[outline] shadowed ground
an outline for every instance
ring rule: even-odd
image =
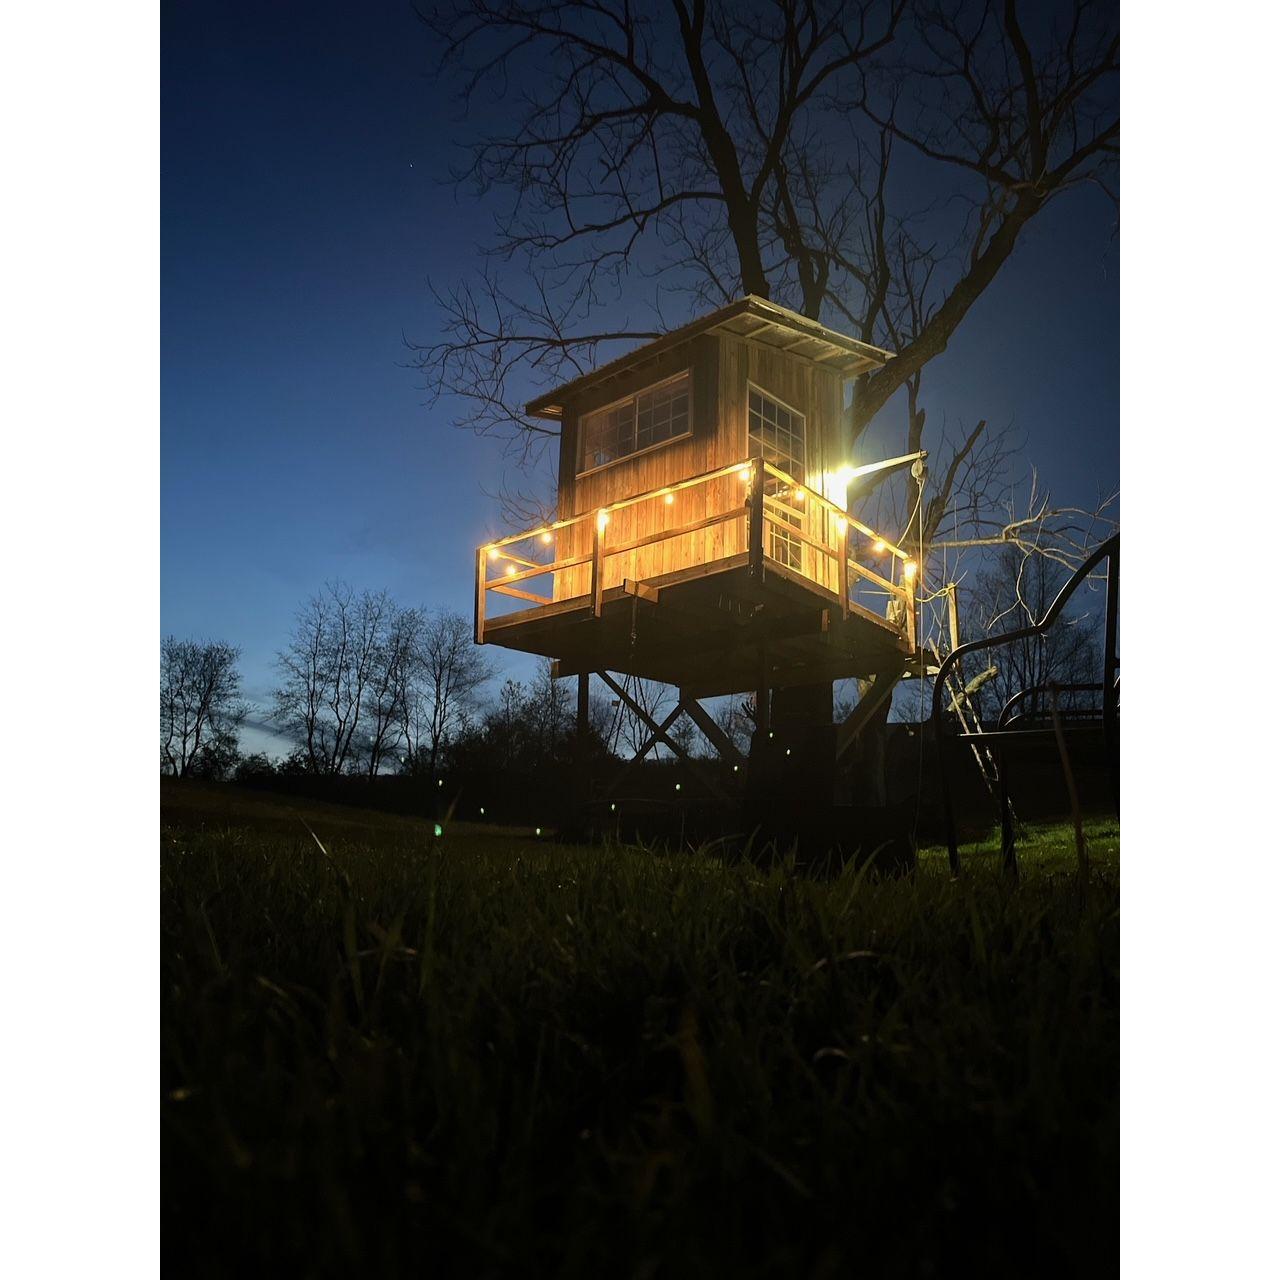
[[[969,875],[952,884],[942,854],[926,853],[914,879],[879,881],[851,870],[827,884],[691,854],[556,845],[513,830],[448,824],[442,840],[419,821],[210,786],[164,787],[161,856],[163,1250],[172,1275],[215,1276],[268,1267],[283,1275],[902,1276],[1111,1272],[1116,1264],[1118,1196],[1118,830],[1091,830],[1092,882],[1081,897],[1068,829],[1033,832],[1020,848],[1025,880],[1015,889],[998,879],[996,844],[964,851]]]

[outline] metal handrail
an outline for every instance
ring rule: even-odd
[[[1005,705],[996,733],[947,733],[942,707],[947,677],[966,655],[1045,635],[1057,620],[1069,599],[1102,561],[1108,561],[1102,692],[1102,720],[1118,788],[1117,717],[1118,669],[1117,642],[1120,537],[1119,532],[1095,548],[1064,585],[1039,621],[1014,631],[972,641],[955,648],[940,665],[933,688],[932,715],[947,830],[950,868],[954,875],[960,870],[952,801],[946,764],[948,741],[979,738],[989,740],[1052,730],[1004,730],[1004,717],[1018,696]],[[1016,875],[1016,855],[1013,850],[1011,821],[1003,768],[1001,769],[1002,815],[1006,869]]]

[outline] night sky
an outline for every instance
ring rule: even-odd
[[[452,428],[449,405],[428,409],[402,337],[430,341],[437,329],[426,280],[447,284],[474,263],[490,215],[444,183],[459,109],[434,82],[429,35],[405,3],[191,2],[164,7],[162,58],[162,629],[182,636],[220,638],[242,646],[246,694],[265,705],[273,682],[272,663],[299,602],[331,577],[390,590],[398,599],[471,612],[474,547],[500,528],[497,505],[481,491],[522,480],[497,443]],[[1086,189],[1064,196],[1034,223],[1008,266],[967,317],[945,355],[926,369],[924,398],[933,420],[1015,422],[1055,500],[1087,502],[1119,481],[1119,290],[1115,208],[1099,193]],[[527,675],[531,662],[492,650],[513,675]],[[243,738],[245,749],[280,748],[252,727]]]

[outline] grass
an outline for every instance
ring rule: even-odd
[[[429,823],[186,785],[163,792],[161,870],[164,1253],[172,1274],[198,1277],[273,1270],[287,1276],[909,1276],[1097,1273],[1115,1268],[1118,1200],[1118,831],[1093,827],[1091,884],[1080,895],[1069,828],[1030,832],[1016,889],[997,876],[998,843],[965,851],[970,873],[954,884],[934,851],[913,879],[879,881],[852,871],[827,884],[690,854],[562,846],[519,833],[457,824],[435,841]]]

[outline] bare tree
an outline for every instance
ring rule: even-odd
[[[945,518],[1007,496],[1009,442],[988,435],[985,421],[951,433],[927,429],[920,403],[921,376],[1010,257],[1026,227],[1051,201],[1085,183],[1112,192],[1119,142],[1117,8],[1104,0],[1067,0],[1034,6],[997,0],[674,0],[641,7],[626,0],[447,0],[426,14],[468,106],[499,98],[505,110],[483,117],[514,122],[477,136],[457,178],[499,207],[498,232],[479,277],[435,290],[444,321],[440,340],[415,348],[430,389],[464,405],[458,424],[508,437],[525,459],[555,431],[521,411],[531,389],[583,373],[619,342],[653,339],[700,307],[747,293],[769,297],[896,351],[895,359],[857,381],[847,419],[850,457],[880,409],[906,388],[905,449],[931,448],[931,475],[881,480],[900,494],[896,505],[927,545]],[[646,276],[656,277],[659,302],[646,322],[597,323],[606,302],[634,296]]]
[[[160,726],[162,772],[184,779],[200,769],[202,763],[214,756],[221,757],[235,756],[238,730],[248,710],[240,696],[239,649],[220,641],[199,642],[168,636],[161,641]]]
[[[402,608],[393,605],[387,613],[380,638],[369,689],[368,711],[360,737],[361,753],[367,764],[368,777],[375,777],[405,739],[408,701],[411,695],[427,621],[422,612],[415,608]]]
[[[329,775],[342,773],[354,764],[362,738],[379,719],[373,709],[384,689],[379,670],[385,667],[388,633],[398,610],[385,591],[356,591],[347,584],[334,581],[306,602],[297,614],[293,635],[276,659],[281,682],[275,693],[274,721],[296,742],[312,772]]]
[[[401,723],[408,767],[435,775],[442,746],[475,708],[479,692],[492,674],[491,667],[473,641],[471,624],[456,613],[441,610],[419,617],[410,660],[404,667],[400,705]]]
[[[1005,645],[988,657],[995,673],[982,687],[974,701],[983,719],[993,719],[1011,696],[1020,691],[1054,682],[1066,685],[1095,683],[1101,679],[1102,664],[1100,642],[1102,595],[1075,597],[1069,609],[1045,635]],[[971,614],[988,634],[1014,630],[1040,621],[1070,573],[1067,569],[1047,556],[1010,546],[1003,548],[977,580]],[[1095,694],[1085,700],[1096,704]]]

